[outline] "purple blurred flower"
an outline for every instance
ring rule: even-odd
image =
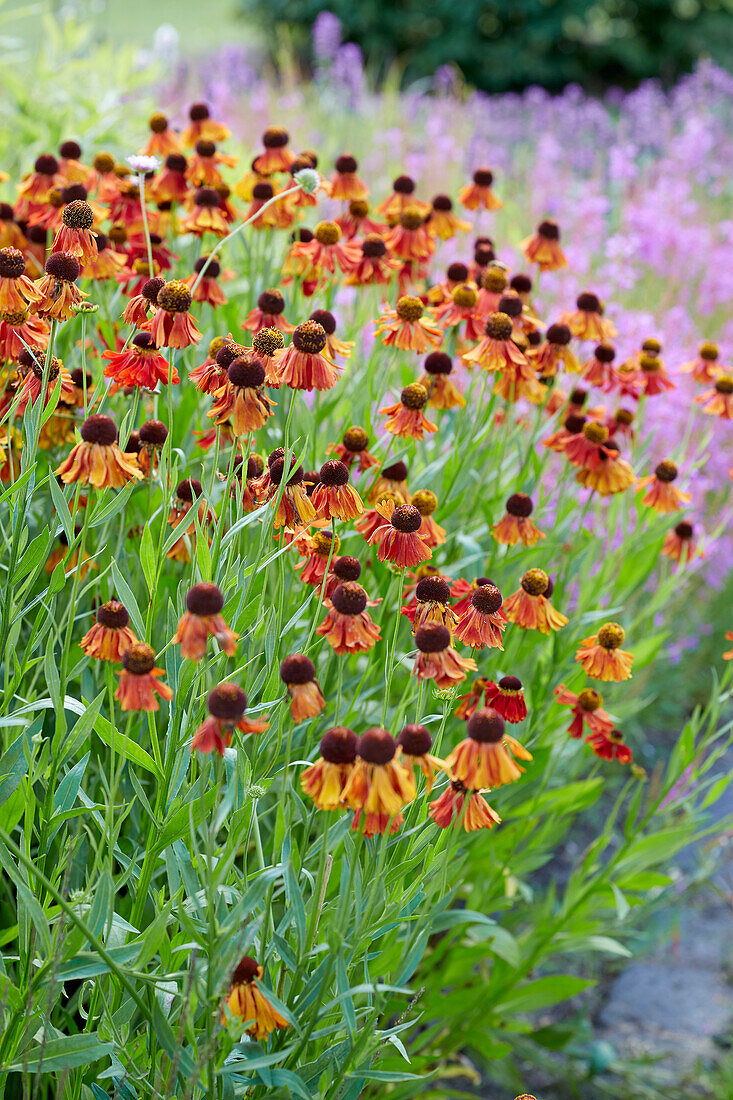
[[[341,22],[337,16],[330,11],[324,10],[319,13],[314,22],[312,32],[313,54],[317,63],[331,62],[335,59],[342,42],[342,29]]]

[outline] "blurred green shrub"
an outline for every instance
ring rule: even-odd
[[[432,0],[428,5],[422,0],[326,0],[240,0],[242,11],[271,33],[274,25],[285,28],[303,63],[312,61],[311,29],[320,12],[331,11],[342,23],[344,40],[359,44],[369,66],[381,72],[398,60],[408,82],[432,75],[440,66],[456,66],[470,83],[489,92],[517,90],[536,83],[554,92],[573,81],[594,92],[609,85],[632,86],[647,77],[659,77],[667,84],[691,69],[698,58],[706,55],[728,67],[733,56],[733,0],[489,0]]]

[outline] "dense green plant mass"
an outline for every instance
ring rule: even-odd
[[[450,0],[437,0],[427,5],[417,0],[383,4],[373,0],[352,3],[345,0],[242,0],[242,10],[269,30],[280,24],[306,59],[310,53],[310,30],[320,11],[331,11],[342,21],[344,38],[361,46],[368,63],[380,73],[397,60],[407,82],[431,76],[440,66],[455,66],[472,85],[490,92],[518,90],[534,83],[556,92],[570,82],[597,91],[609,85],[632,86],[645,78],[657,77],[668,83],[691,69],[699,56],[710,56],[726,65],[733,43],[733,10],[728,0],[674,4],[666,0],[600,0],[595,4],[584,0],[507,0],[471,0],[457,5]]]
[[[161,1097],[341,1100],[465,1096],[483,1073],[520,1093],[517,1055],[560,1050],[574,1037],[568,1026],[536,1027],[536,1014],[584,995],[602,958],[626,958],[653,908],[673,901],[675,859],[688,844],[718,831],[712,809],[728,782],[719,765],[730,738],[731,665],[695,685],[711,699],[683,724],[678,707],[672,744],[660,743],[653,728],[668,683],[658,671],[689,616],[689,587],[700,576],[659,555],[675,518],[654,513],[631,487],[607,501],[581,488],[565,460],[540,444],[563,420],[544,403],[516,405],[495,392],[491,372],[454,364],[466,407],[426,409],[439,431],[419,441],[385,436],[382,404],[415,380],[425,357],[372,339],[376,319],[398,296],[397,285],[338,288],[327,279],[306,298],[301,277],[281,284],[285,317],[295,325],[317,308],[334,308],[338,338],[356,344],[335,386],[317,393],[268,386],[275,414],[251,435],[212,430],[211,401],[192,381],[214,338],[252,340],[242,326],[263,291],[279,284],[292,228],[248,227],[227,240],[218,256],[225,303],[191,306],[203,340],[162,354],[181,382],[127,391],[103,374],[102,349],[119,349],[136,330],[120,319],[130,296],[114,279],[81,279],[94,307],[53,325],[39,380],[44,393],[56,357],[82,378],[73,404],[61,403],[58,385],[18,416],[15,363],[5,364],[4,428],[17,428],[0,492],[0,867],[0,1095],[79,1100]],[[442,772],[430,793],[421,774],[399,831],[368,838],[352,828],[352,811],[318,809],[300,785],[327,729],[424,724],[441,759],[466,736],[457,698],[471,683],[445,691],[412,675],[417,646],[402,607],[411,576],[383,561],[350,522],[334,521],[342,555],[356,556],[381,639],[367,654],[337,654],[315,630],[326,614],[321,587],[301,580],[299,554],[272,525],[284,486],[265,501],[243,498],[234,460],[253,449],[264,458],[280,447],[316,472],[351,424],[363,425],[380,466],[404,458],[411,491],[431,489],[446,537],[431,561],[449,578],[490,576],[507,599],[530,567],[552,574],[552,602],[570,621],[550,638],[509,624],[504,647],[475,653],[481,676],[520,676],[530,713],[510,730],[533,753],[522,774],[486,795],[503,822],[469,836],[458,820],[441,829],[428,807],[451,787]],[[608,619],[623,623],[634,679],[597,684],[642,769],[594,756],[589,744],[568,734],[570,714],[552,695],[561,680],[575,691],[589,684],[575,658],[580,643]],[[122,441],[153,418],[169,429],[152,472],[117,489],[56,480],[90,409],[114,419]],[[100,662],[81,642],[105,601],[122,601],[136,636],[150,643],[172,698],[150,714],[121,710],[119,662]],[[29,124],[30,149],[7,143],[13,183],[62,137],[79,136],[85,163],[104,148],[121,159],[145,142],[145,114],[127,108],[124,139],[115,140],[118,105],[94,126],[94,104],[67,96],[51,129],[37,113]],[[193,194],[171,216],[134,173],[122,189],[141,268],[152,244],[135,197],[176,257],[166,279],[188,278],[215,240],[182,231]],[[270,723],[258,734],[236,730],[224,755],[194,749],[212,689],[224,681],[239,683],[249,697],[246,718]],[[184,654],[176,635],[192,585],[214,582],[224,594],[223,616],[238,642],[209,638],[200,663]],[[222,1009],[243,954],[263,967],[258,989],[286,1025],[268,1035],[248,1036],[249,1019]],[[320,714],[295,722],[279,672],[281,659],[302,650],[313,659],[326,706]],[[506,205],[473,226],[514,247],[532,228],[528,182],[496,181]],[[705,460],[707,416],[678,389],[687,429],[664,434],[667,457],[685,463],[683,484]],[[490,533],[516,492],[530,494],[544,539],[533,546],[499,544]],[[652,405],[660,394],[642,400],[623,452],[641,477],[657,461]],[[376,133],[324,114],[317,118],[332,145],[320,159],[324,172],[355,135],[365,155]],[[261,148],[255,135],[220,143],[240,164],[221,169],[235,187]],[[456,198],[464,180],[456,163],[418,180],[421,199],[444,187]],[[574,303],[550,271],[539,279],[549,320]],[[171,514],[183,478],[200,480],[205,509]],[[376,204],[403,164],[368,175]],[[321,193],[302,225],[342,212]],[[377,470],[352,470],[352,481],[366,502]],[[648,276],[644,300],[661,298],[671,282]],[[461,234],[449,244],[470,262],[474,235]],[[612,294],[605,313],[622,327],[629,317]],[[441,281],[445,270],[435,261],[419,290]],[[312,133],[287,122],[299,149]],[[238,226],[250,201],[233,193]],[[710,643],[720,656],[726,622]],[[596,391],[588,407],[616,401]],[[561,375],[552,393],[578,381]],[[383,101],[397,118],[401,100]],[[17,200],[7,181],[2,199]]]

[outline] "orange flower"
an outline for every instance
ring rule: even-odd
[[[16,362],[27,347],[36,348],[40,354],[46,349],[49,339],[49,327],[46,321],[28,314],[27,308],[22,310],[0,313],[0,358],[7,361]]]
[[[474,713],[481,703],[481,698],[490,682],[486,677],[480,677],[473,682],[469,691],[458,697],[459,699],[458,706],[454,709],[454,714],[461,719],[466,720]]]
[[[425,373],[418,379],[418,383],[426,389],[428,394],[428,405],[440,409],[450,409],[456,407],[465,407],[466,401],[449,377],[453,366],[451,357],[446,353],[439,351],[433,351],[426,356],[423,366]]]
[[[466,341],[478,341],[483,337],[485,324],[485,316],[478,308],[478,292],[474,284],[466,283],[453,288],[449,299],[437,307],[435,316],[437,324],[445,330],[452,327],[456,328],[465,323],[463,335]]]
[[[273,356],[273,367],[278,382],[294,389],[317,390],[321,391],[331,389],[337,382],[341,368],[322,354],[327,344],[327,336],[322,326],[315,321],[310,320],[296,326],[290,347],[275,352]]]
[[[326,638],[337,655],[366,652],[372,648],[381,638],[380,631],[366,610],[367,604],[367,596],[365,590],[357,582],[345,581],[336,587],[330,599],[326,601],[327,613],[325,620],[318,626],[316,633]]]
[[[681,510],[682,502],[689,502],[691,498],[690,494],[682,492],[672,484],[679,474],[676,464],[670,460],[664,460],[656,466],[654,475],[640,479],[637,485],[637,492],[648,489],[641,503],[652,508],[659,514],[667,514]]]
[[[207,255],[202,255],[195,261],[194,272],[184,280],[185,284],[191,291],[194,302],[201,302],[211,305],[213,309],[226,304],[228,299],[217,281],[219,277],[226,278],[231,278],[233,273],[222,270],[217,260],[211,258]],[[205,269],[205,274],[199,278],[200,273]]]
[[[459,193],[459,200],[468,210],[476,210],[482,208],[488,210],[500,209],[504,203],[493,193],[492,188],[494,177],[491,169],[483,167],[474,171],[471,184],[464,187]]]
[[[154,112],[149,119],[149,126],[150,134],[146,143],[141,151],[144,155],[151,156],[164,157],[171,153],[180,152],[181,146],[177,134],[169,126],[168,120],[162,112]]]
[[[317,514],[303,484],[303,468],[300,466],[292,470],[279,501],[277,503],[278,489],[285,472],[284,460],[280,457],[275,459],[268,467],[270,486],[268,499],[277,506],[273,524],[276,529],[283,527],[292,532],[306,528],[317,520]]]
[[[485,701],[487,706],[492,708],[506,721],[512,724],[516,724],[524,720],[527,716],[527,709],[521,680],[515,676],[510,675],[502,677],[497,683],[488,680],[485,687]]]
[[[469,281],[469,268],[465,263],[458,261],[448,265],[444,279],[440,282],[429,287],[427,294],[427,299],[433,308],[451,300],[452,291],[458,286]]]
[[[723,660],[733,660],[733,649],[722,654]],[[724,638],[728,641],[733,641],[733,631],[727,631]]]
[[[345,463],[336,459],[329,460],[320,467],[319,479],[312,496],[313,507],[321,518],[327,520],[337,518],[346,521],[356,518],[365,510],[359,493],[349,483],[349,470]]]
[[[266,175],[278,172],[288,172],[297,156],[288,148],[289,134],[285,128],[273,125],[268,127],[262,135],[262,141],[265,151],[255,159],[252,166],[255,172]]]
[[[133,296],[128,303],[123,313],[123,321],[144,328],[150,328],[149,310],[157,305],[157,297],[160,290],[165,285],[165,280],[159,277],[155,277],[145,280],[139,294]]]
[[[427,794],[431,791],[434,781],[436,771],[446,769],[443,761],[430,753],[432,745],[432,738],[425,726],[418,724],[410,724],[403,727],[398,737],[398,744],[402,751],[402,761],[405,767],[414,772],[415,767],[419,768],[426,780],[425,788]]]
[[[593,357],[585,362],[580,369],[584,382],[599,388],[613,388],[613,369],[612,365],[616,354],[614,347],[606,343],[601,343],[595,348]]]
[[[497,263],[492,263],[482,271],[478,277],[477,284],[479,289],[477,307],[477,312],[486,318],[492,313],[501,310],[500,303],[502,298],[506,297],[509,289],[509,280],[505,266]],[[517,316],[521,314],[522,299],[517,296],[520,306],[520,310]]]
[[[119,352],[107,350],[102,353],[102,359],[110,364],[104,369],[104,376],[113,379],[115,384],[114,389],[132,386],[151,390],[155,390],[158,383],[167,384],[178,384],[180,378],[174,367],[171,373],[167,360],[159,353],[149,332],[139,332],[124,351]]]
[[[190,538],[194,546],[197,535],[196,526],[196,517],[201,526],[212,520],[211,512],[202,496],[202,486],[199,480],[191,478],[186,478],[179,483],[175,491],[175,500],[168,517],[168,524],[173,527],[177,527],[183,518],[194,510],[194,503],[197,499],[201,498],[196,509],[196,516],[192,515],[190,524],[176,541],[167,554],[168,558],[187,562],[191,560],[189,550],[186,544],[186,537]]]
[[[448,627],[438,622],[426,622],[416,628],[415,637],[418,652],[412,674],[420,680],[432,679],[440,690],[450,689],[466,679],[467,672],[476,670],[476,662],[471,658],[463,658],[451,647],[451,632]]]
[[[439,194],[432,199],[432,207],[427,224],[428,233],[442,240],[450,239],[458,232],[468,232],[471,227],[469,223],[460,219],[453,211],[453,202],[447,194]]]
[[[346,727],[334,727],[324,734],[320,742],[320,755],[314,764],[305,769],[301,775],[301,788],[314,802],[319,809],[327,811],[335,810],[344,805],[344,790],[352,771],[356,760],[358,739],[354,731]]]
[[[108,237],[102,233],[97,233],[96,238],[97,253],[93,259],[83,264],[81,268],[81,278],[103,281],[117,278],[123,271],[125,267],[125,257],[111,246]]]
[[[331,221],[321,221],[314,227],[312,240],[295,242],[290,252],[294,259],[306,259],[316,272],[334,275],[339,271],[348,276],[354,272],[360,261],[360,248],[355,242],[344,239],[339,224]]]
[[[580,369],[580,365],[576,357],[569,347],[572,336],[571,329],[565,323],[554,323],[547,328],[545,341],[536,352],[531,354],[540,377],[547,378],[555,377],[560,364],[564,365],[565,369],[577,373]]]
[[[81,303],[88,296],[74,285],[80,273],[80,265],[76,258],[62,251],[51,253],[45,264],[45,276],[37,281],[36,287],[39,297],[34,304],[34,312],[42,317],[59,321],[66,321],[73,315],[75,306]]]
[[[430,208],[422,209],[413,203],[405,208],[399,215],[397,224],[386,233],[385,240],[387,250],[408,264],[422,264],[430,258],[435,250],[435,240],[430,234],[425,220]],[[377,212],[381,211],[379,206]]]
[[[177,151],[172,151],[166,156],[163,169],[151,184],[150,193],[157,203],[167,202],[182,204],[187,201],[189,192],[187,177],[188,163],[185,156]]]
[[[502,608],[503,601],[499,589],[490,582],[477,586],[472,595],[469,607],[463,611],[455,630],[455,636],[465,644],[477,649],[488,647],[497,648],[503,651],[503,633],[508,620]]]
[[[572,738],[578,739],[582,736],[585,723],[591,733],[607,736],[613,731],[613,721],[603,708],[603,699],[599,692],[591,688],[585,688],[577,695],[570,691],[561,683],[553,690],[558,704],[569,706],[573,717],[568,732]]]
[[[400,460],[392,464],[383,467],[382,471],[369,495],[369,500],[373,503],[379,501],[382,496],[392,494],[405,504],[410,503],[410,494],[408,490],[406,481],[408,472],[406,464]]]
[[[733,374],[720,374],[716,380],[712,389],[706,391],[702,394],[695,397],[695,401],[703,406],[702,411],[709,415],[715,415],[724,420],[733,420]]]
[[[252,1021],[246,1029],[247,1034],[258,1040],[264,1039],[275,1030],[288,1028],[290,1024],[273,1006],[258,985],[263,976],[263,969],[251,956],[244,956],[237,965],[232,977],[226,1004],[232,1016],[244,1021]],[[221,1021],[224,1026],[227,1022],[227,1012],[222,1012]]]
[[[355,557],[345,555],[332,558],[329,572],[327,576],[323,597],[329,600],[340,583],[358,581],[361,575],[361,565]],[[367,602],[367,606],[376,606],[381,600]],[[338,550],[338,539],[334,552]],[[325,534],[324,531],[318,534]]]
[[[62,223],[53,240],[52,253],[61,252],[77,259],[82,266],[93,263],[97,256],[96,234],[91,231],[94,223],[94,212],[89,204],[81,198],[67,204],[64,208],[62,216]]]
[[[245,355],[236,357],[230,364],[227,371],[227,382],[216,392],[214,402],[207,415],[218,425],[224,425],[231,421],[235,435],[240,437],[250,432],[259,430],[273,414],[271,409],[276,406],[263,391],[262,387],[265,380],[265,368],[259,359],[252,359]]]
[[[548,219],[541,222],[537,228],[535,234],[525,239],[519,246],[529,261],[538,264],[541,271],[548,270],[555,270],[567,266],[567,260],[560,246],[560,231],[556,222]]]
[[[426,312],[425,307],[418,297],[402,296],[398,300],[394,309],[388,308],[380,315],[374,335],[382,335],[382,342],[389,347],[395,347],[403,351],[410,350],[423,354],[431,347],[436,347],[442,342],[443,332],[431,324],[432,314]]]
[[[170,700],[173,696],[173,690],[158,679],[165,671],[155,667],[155,654],[153,648],[143,642],[135,642],[122,654],[122,669],[118,674],[121,680],[114,697],[120,702],[122,711],[159,711],[159,706],[156,695],[165,700]]]
[[[12,313],[20,311],[25,312],[30,304],[36,303],[42,300],[42,296],[39,292],[34,282],[25,275],[26,267],[26,261],[21,250],[13,247],[0,248],[0,313]]]
[[[350,469],[353,463],[357,461],[359,470],[363,471],[379,465],[379,460],[368,452],[369,438],[365,430],[358,426],[352,426],[344,433],[341,444],[328,444],[327,453],[333,453]]]
[[[395,272],[400,269],[399,261],[388,255],[386,242],[379,233],[372,232],[367,234],[360,244],[361,254],[354,268],[345,280],[345,285],[386,285],[393,279]]]
[[[476,589],[482,586],[488,585],[494,587],[493,581],[485,577],[480,577],[471,582],[459,577],[451,582],[451,594],[457,601],[454,606],[456,613],[461,617],[471,606],[472,596]]]
[[[564,453],[566,447],[571,440],[583,431],[586,421],[586,416],[573,413],[566,417],[561,428],[552,433],[547,439],[543,440],[543,445],[558,453]]]
[[[609,367],[609,377],[603,388],[607,392],[617,392],[620,397],[627,396],[637,401],[642,393],[643,387],[640,371],[633,361],[627,361],[616,367],[612,363]]]
[[[304,547],[299,549],[300,553],[306,555],[301,563],[297,564],[296,569],[302,568],[301,579],[305,584],[320,588],[330,563],[335,562],[340,545],[338,536],[334,537],[330,531],[323,530],[314,532],[312,537],[308,535],[303,536]],[[331,593],[326,590],[325,595],[329,598]]]
[[[704,551],[700,549],[694,535],[694,529],[691,522],[683,520],[667,533],[660,553],[675,561],[681,566],[688,564],[697,557],[705,557]]]
[[[345,358],[350,358],[354,345],[354,341],[343,341],[336,337],[335,333],[336,327],[336,320],[332,312],[325,309],[317,309],[311,314],[309,319],[318,323],[323,327],[327,337],[327,343],[326,347],[328,354],[331,358],[338,356]]]
[[[411,383],[402,390],[400,402],[392,405],[380,408],[380,414],[388,417],[384,426],[387,431],[399,438],[408,438],[416,440],[423,440],[426,432],[430,434],[437,432],[437,426],[427,420],[423,412],[428,402],[428,391],[418,383]]]
[[[120,488],[132,480],[140,480],[143,476],[142,472],[117,446],[117,429],[111,418],[101,414],[95,414],[85,420],[80,429],[81,442],[73,447],[69,455],[55,471],[64,484],[78,483],[100,489],[109,487]]]
[[[632,762],[632,753],[630,749],[623,741],[623,736],[620,731],[614,729],[609,733],[598,731],[594,731],[587,735],[585,739],[591,746],[595,755],[602,759],[609,761],[616,760],[623,765]]]
[[[192,303],[192,296],[190,290],[183,281],[174,280],[165,284],[158,290],[156,300],[157,308],[151,323],[151,335],[157,347],[166,347],[181,349],[197,343],[201,340],[201,335],[188,311]]]
[[[230,496],[236,499],[244,514],[252,513],[257,507],[255,500],[255,481],[262,475],[264,463],[260,455],[250,454],[245,461],[241,455],[235,456],[232,473],[234,477],[230,485]],[[217,474],[221,480],[226,480],[226,474]],[[224,432],[224,428],[218,430]]]
[[[129,627],[129,615],[123,604],[115,600],[111,600],[99,607],[96,614],[96,622],[80,641],[80,646],[85,654],[97,660],[119,662],[123,654],[138,639]]]
[[[200,140],[206,140],[216,142],[225,141],[230,135],[230,130],[226,125],[211,118],[208,106],[201,102],[195,102],[189,109],[189,123],[180,136],[184,146],[193,146]]]
[[[212,187],[200,187],[194,194],[192,207],[190,213],[182,220],[181,229],[198,237],[202,237],[207,233],[220,237],[226,236],[229,230],[222,208],[221,200],[217,191]]]
[[[357,201],[366,199],[369,194],[369,188],[358,175],[358,163],[355,157],[349,154],[342,154],[335,159],[335,171],[330,178],[330,188],[331,198],[335,200]]]
[[[295,328],[284,316],[285,301],[281,291],[276,288],[269,288],[261,293],[258,298],[257,307],[250,312],[241,327],[245,330],[251,331],[255,334],[266,328],[275,328],[286,335],[293,332]]]
[[[480,792],[468,789],[460,781],[453,779],[442,795],[429,804],[429,816],[441,828],[448,828],[452,823],[460,820],[465,831],[470,832],[485,828],[489,829],[501,822],[501,818],[481,796]]]
[[[598,343],[603,343],[613,338],[617,332],[616,327],[609,321],[603,317],[603,307],[598,297],[593,292],[582,292],[576,300],[576,311],[563,313],[561,319],[570,329],[572,335],[584,340],[593,340]]]
[[[437,496],[431,490],[420,490],[412,495],[410,503],[417,508],[421,515],[422,521],[419,533],[429,547],[434,548],[445,543],[446,539],[446,532],[432,517],[438,506]]]
[[[567,438],[562,449],[567,460],[573,465],[590,469],[595,469],[604,462],[603,446],[609,440],[609,430],[606,425],[594,420],[583,419],[582,429],[576,433],[571,433],[572,438]]]
[[[641,386],[643,395],[653,396],[675,388],[675,384],[669,377],[659,356],[655,354],[642,354],[638,360],[638,371],[637,380]]]
[[[52,356],[49,364],[45,394],[42,393],[44,370],[44,362],[24,349],[19,358],[19,362],[24,366],[29,362],[30,367],[19,388],[18,396],[17,415],[23,415],[30,404],[33,407],[40,398],[45,408],[58,388],[60,391],[59,404],[74,405],[76,397],[74,386],[70,375],[60,360]]]
[[[291,716],[297,723],[321,713],[326,704],[318,682],[315,677],[315,665],[305,654],[294,654],[285,658],[280,665],[280,676],[284,683],[291,698]]]
[[[62,530],[58,537],[58,543],[45,562],[45,571],[48,575],[52,574],[59,563],[64,562],[64,572],[66,576],[78,568],[80,578],[84,578],[88,573],[90,569],[98,569],[97,563],[93,561],[88,554],[84,553],[80,557],[78,544],[69,554],[69,547],[67,535]],[[76,525],[74,535],[77,540],[81,532],[81,527]]]
[[[413,625],[413,634],[422,623],[437,622],[446,626],[452,633],[457,622],[457,616],[449,605],[450,597],[450,587],[448,581],[437,573],[420,578],[414,590],[414,598],[401,608],[401,612]]]
[[[490,530],[498,543],[513,546],[520,540],[523,546],[533,546],[540,540],[547,537],[537,529],[530,518],[534,506],[532,500],[527,494],[519,492],[508,497],[506,504],[506,513],[502,520]]]
[[[411,505],[403,505],[396,507],[392,499],[377,503],[375,510],[385,520],[366,538],[369,545],[378,545],[377,557],[381,561],[390,561],[402,568],[411,568],[432,557],[432,552],[419,532],[422,522],[422,518],[417,508]]]
[[[404,211],[409,208],[416,210],[424,220],[429,215],[431,207],[428,203],[415,199],[414,195],[416,188],[414,180],[410,176],[402,174],[393,180],[393,190],[391,195],[377,206],[375,212],[385,217],[392,223],[396,222]]]
[[[168,436],[168,429],[160,420],[148,420],[139,428],[138,437],[139,448],[137,455],[138,464],[145,475],[150,476],[151,471],[156,471],[160,454]],[[128,444],[129,448],[132,441],[132,437]]]
[[[217,586],[211,583],[205,582],[193,586],[188,592],[186,598],[187,610],[179,621],[173,644],[180,644],[182,656],[198,663],[205,654],[208,635],[214,637],[227,656],[233,656],[236,651],[236,643],[239,636],[230,630],[221,614],[224,603],[223,594]]]
[[[513,326],[511,318],[503,312],[495,312],[488,316],[485,326],[485,335],[475,348],[463,354],[463,360],[469,368],[476,362],[481,368],[488,371],[507,371],[517,367],[529,368],[528,359],[512,340]],[[529,377],[535,378],[531,371]]]
[[[575,660],[580,663],[588,676],[603,681],[621,681],[631,678],[631,666],[634,658],[631,653],[620,649],[625,637],[625,632],[619,624],[610,622],[602,626],[596,634],[584,640],[576,653]]]
[[[503,786],[518,779],[526,770],[516,763],[516,758],[525,761],[532,761],[532,756],[519,742],[505,732],[505,721],[494,708],[485,707],[476,710],[468,720],[466,729],[467,737],[455,747],[447,758],[446,763],[451,775],[473,790]]]
[[[37,206],[47,203],[53,189],[61,185],[62,180],[59,174],[59,164],[56,158],[51,154],[42,154],[35,160],[34,169],[18,186],[19,197],[14,208],[15,217],[19,221],[26,219],[31,211]]]
[[[593,489],[603,496],[613,494],[624,491],[632,486],[636,480],[632,468],[626,460],[619,458],[619,447],[615,440],[609,439],[607,443],[598,448],[598,461],[593,460],[577,472],[576,480],[585,487]]]
[[[267,205],[277,192],[272,183],[265,181],[257,181],[252,188],[252,200],[245,214],[245,220],[250,221],[254,229],[263,230],[271,228],[285,229],[291,227],[295,216],[293,210],[286,203],[281,201]]]
[[[548,594],[551,590],[549,578],[543,570],[535,568],[525,573],[521,580],[520,589],[514,593],[504,602],[503,610],[508,620],[525,629],[532,629],[547,635],[564,627],[568,622],[568,618],[555,609],[548,598]]]
[[[700,346],[697,359],[682,364],[679,369],[684,373],[691,373],[694,381],[705,384],[713,384],[718,376],[724,369],[719,362],[719,350],[717,344],[706,342]]]
[[[247,698],[245,692],[236,684],[225,682],[212,689],[207,698],[208,716],[195,732],[190,747],[190,752],[197,751],[207,754],[216,751],[220,757],[231,743],[234,730],[238,729],[245,734],[255,734],[263,732],[269,728],[269,723],[265,720],[250,720],[244,717],[247,706]]]
[[[353,828],[363,827],[366,835],[385,832],[391,819],[393,832],[402,822],[401,808],[415,797],[415,781],[413,772],[402,766],[398,744],[387,730],[377,727],[369,728],[358,740],[356,761],[343,791],[343,800],[356,811]]]

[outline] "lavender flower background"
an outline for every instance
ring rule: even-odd
[[[720,590],[730,578],[733,544],[730,470],[733,466],[733,424],[702,414],[693,399],[702,389],[678,368],[694,357],[702,340],[718,341],[723,365],[733,362],[733,189],[729,167],[733,160],[733,76],[706,61],[669,92],[652,80],[629,93],[611,89],[601,101],[572,86],[556,97],[535,86],[522,93],[490,96],[463,87],[459,74],[444,66],[429,84],[398,93],[391,87],[372,89],[359,48],[343,41],[337,16],[323,11],[315,23],[313,35],[314,79],[303,82],[301,73],[265,75],[249,50],[233,44],[203,62],[179,64],[161,91],[163,103],[179,123],[191,98],[205,98],[215,116],[234,120],[236,135],[246,147],[257,148],[262,130],[275,121],[288,127],[293,147],[319,149],[321,170],[327,175],[337,154],[348,150],[358,156],[361,174],[371,183],[375,203],[389,192],[394,175],[405,170],[417,180],[419,196],[427,199],[444,190],[454,197],[478,165],[490,165],[505,209],[484,217],[460,214],[494,239],[497,255],[515,271],[527,268],[516,246],[546,216],[559,221],[569,269],[544,275],[534,300],[540,315],[551,321],[583,290],[592,290],[609,303],[607,314],[618,325],[617,361],[635,353],[646,336],[661,339],[663,360],[678,387],[666,398],[648,399],[643,415],[655,430],[651,462],[674,455],[680,464],[680,486],[693,494],[686,516],[694,521],[707,556],[693,565],[706,584]],[[438,270],[455,258],[470,259],[473,235],[460,235],[443,246],[437,257]],[[688,637],[679,637],[672,654],[678,658],[712,627],[698,623]]]

